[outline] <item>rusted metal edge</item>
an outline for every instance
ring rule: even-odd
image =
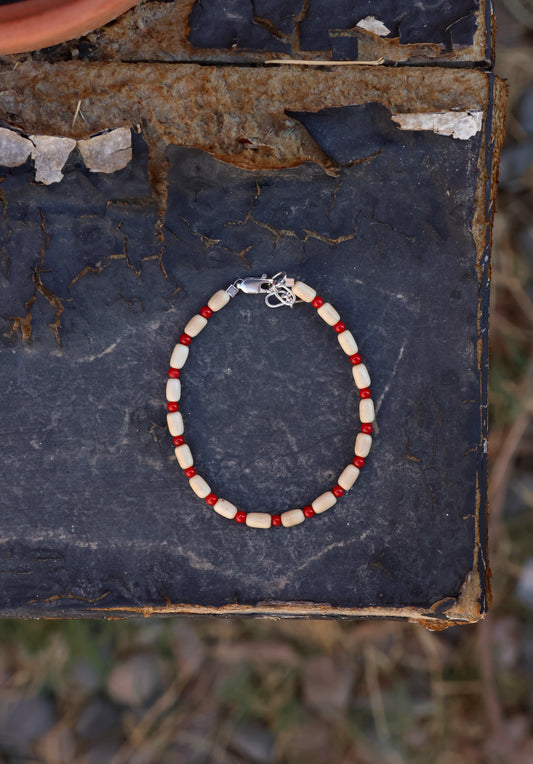
[[[483,147],[478,160],[478,179],[472,223],[472,230],[476,251],[476,269],[478,280],[477,333],[478,337],[477,358],[480,383],[480,442],[478,449],[476,484],[475,541],[474,549],[473,572],[478,578],[480,594],[479,602],[482,613],[486,612],[491,605],[490,570],[488,555],[488,499],[487,495],[488,383],[488,344],[490,265],[493,220],[495,208],[499,160],[504,137],[505,107],[507,96],[507,85],[494,75],[489,73],[485,87],[488,107],[485,118]]]
[[[75,609],[56,610],[52,613],[44,606],[4,611],[3,617],[60,619],[65,618],[91,618],[120,619],[140,617],[189,615],[187,616],[255,617],[275,619],[288,618],[302,619],[307,618],[327,619],[336,618],[355,620],[360,619],[388,619],[403,620],[421,625],[431,630],[439,631],[455,625],[474,623],[484,616],[477,605],[478,583],[475,575],[469,573],[457,599],[447,598],[440,600],[427,609],[406,606],[402,607],[377,607],[355,608],[336,607],[326,603],[262,601],[252,604],[232,604],[220,606],[202,606],[189,603],[170,603],[160,606],[138,606],[130,605],[109,607],[101,606],[96,607],[90,606],[81,610]],[[53,602],[69,599],[69,595],[59,596]],[[97,599],[103,602],[105,595]]]

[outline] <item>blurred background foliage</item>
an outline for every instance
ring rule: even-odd
[[[491,339],[490,536],[494,602],[489,616],[480,624],[434,633],[400,622],[360,622],[173,619],[102,622],[84,621],[0,621],[0,763],[93,764],[269,764],[326,764],[425,763],[446,764],[530,764],[533,760],[533,426],[533,5],[531,0],[497,0],[497,73],[508,80],[511,92],[494,235]]]

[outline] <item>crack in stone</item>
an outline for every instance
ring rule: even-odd
[[[32,279],[34,286],[33,294],[25,304],[26,312],[26,317],[15,316],[9,318],[13,323],[9,335],[11,335],[17,331],[20,330],[23,341],[31,342],[32,332],[32,310],[38,293],[42,295],[47,301],[56,311],[54,320],[49,326],[53,330],[58,346],[62,345],[59,333],[61,321],[61,315],[64,310],[64,306],[62,300],[49,289],[43,282],[41,276],[44,271],[44,261],[49,247],[50,239],[48,231],[46,229],[44,212],[40,210],[41,221],[40,226],[44,236],[44,244],[40,254],[40,261],[37,267],[33,270]]]

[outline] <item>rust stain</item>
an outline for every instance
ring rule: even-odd
[[[54,602],[65,600],[76,600],[92,604],[99,602],[109,596],[110,592],[108,590],[102,594],[93,598],[86,597],[69,593],[52,595],[48,597],[40,599],[40,598],[28,600],[26,604],[30,605]]]
[[[142,132],[149,147],[149,174],[162,220],[166,204],[168,161],[166,155],[167,145],[184,145],[204,150],[221,160],[249,170],[290,168],[312,160],[334,177],[340,169],[320,148],[301,124],[287,117],[286,111],[317,111],[325,108],[379,101],[393,113],[448,111],[483,108],[487,74],[477,71],[408,67],[385,70],[381,67],[361,67],[356,71],[293,70],[244,67],[217,67],[183,64],[178,67],[161,64],[90,63],[74,61],[51,64],[26,60],[13,71],[0,71],[0,117],[28,133],[41,133],[82,139],[104,130],[127,124]],[[71,115],[80,99],[84,102],[84,122],[72,123]]]

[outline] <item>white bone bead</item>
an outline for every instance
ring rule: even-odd
[[[337,335],[339,343],[343,351],[348,355],[353,355],[357,353],[358,347],[352,334],[349,330],[345,330]]]
[[[347,491],[351,489],[358,478],[360,473],[360,470],[352,464],[349,464],[343,471],[338,478],[337,482],[340,487]]]
[[[189,321],[186,325],[184,329],[185,333],[192,337],[196,337],[203,329],[207,323],[207,319],[199,314],[195,314]]]
[[[314,511],[318,514],[324,512],[335,504],[337,500],[333,493],[331,491],[327,491],[319,496],[313,501],[311,505]]]
[[[246,519],[246,525],[253,528],[269,528],[271,525],[271,515],[268,513],[252,512],[247,514]]]
[[[193,466],[193,459],[192,454],[188,445],[187,444],[183,444],[175,448],[175,455],[181,468],[186,469]]]
[[[359,433],[356,438],[355,449],[355,455],[361,457],[365,457],[369,454],[372,444],[372,438],[369,434],[363,433]]]
[[[189,481],[191,487],[194,492],[198,497],[203,498],[209,495],[211,491],[210,487],[204,479],[200,475],[196,474]]]
[[[369,388],[371,380],[366,366],[363,364],[359,364],[352,367],[353,376],[357,387],[360,389]]]
[[[214,510],[220,515],[228,519],[234,519],[237,512],[237,507],[225,499],[219,498],[213,507]]]
[[[166,397],[168,401],[177,402],[180,400],[181,394],[181,383],[179,379],[169,378],[166,385]]]
[[[362,423],[371,423],[375,420],[375,415],[374,404],[371,398],[370,398],[360,400],[359,409],[359,416]]]
[[[281,515],[281,522],[284,527],[290,527],[302,523],[305,519],[302,509],[293,509],[283,512]]]
[[[292,288],[292,291],[297,297],[305,302],[311,302],[316,296],[316,292],[313,288],[302,282],[297,281]]]
[[[180,343],[175,346],[170,361],[170,366],[174,368],[181,369],[184,365],[188,357],[189,351],[189,347]]]
[[[218,311],[224,307],[228,302],[230,298],[229,294],[223,290],[219,290],[211,297],[207,304],[210,309],[214,312]]]
[[[167,423],[169,431],[172,436],[178,436],[183,434],[184,430],[183,418],[180,412],[174,412],[167,414]]]
[[[330,303],[325,303],[319,308],[318,308],[317,312],[324,321],[331,326],[334,325],[340,321],[340,315]]]

